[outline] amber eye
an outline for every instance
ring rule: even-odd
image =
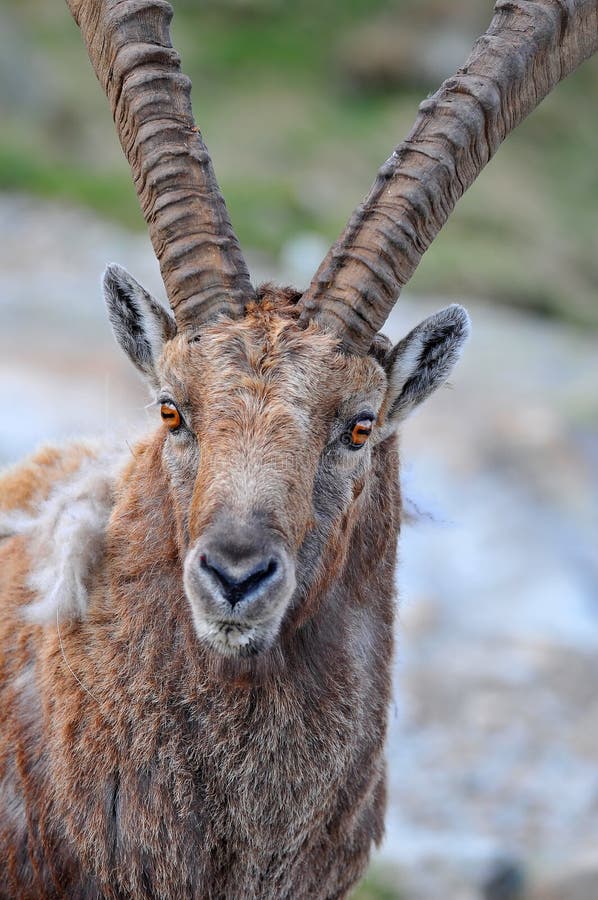
[[[373,421],[370,419],[360,419],[353,424],[351,432],[351,443],[354,448],[363,446],[366,442],[372,431],[373,425]]]
[[[181,423],[181,416],[177,408],[171,403],[162,402],[160,409],[162,419],[167,425],[170,430],[174,431],[180,427]]]

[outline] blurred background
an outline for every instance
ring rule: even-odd
[[[473,318],[473,336],[455,378],[403,429],[403,478],[407,509],[398,577],[401,598],[395,692],[389,742],[390,778],[387,838],[357,896],[361,900],[516,900],[594,900],[598,895],[598,131],[598,60],[593,60],[560,86],[501,148],[430,249],[386,326],[395,340],[426,315],[451,301],[465,302]],[[421,100],[464,61],[473,40],[489,23],[493,6],[484,0],[294,0],[177,0],[172,39],[194,84],[194,107],[255,281],[270,277],[303,287],[392,149],[407,133]],[[0,0],[0,380],[10,415],[0,418],[0,464],[9,464],[42,442],[114,431],[128,441],[152,423],[145,390],[110,338],[98,283],[106,261],[119,261],[160,298],[164,294],[134,192],[103,96],[65,4],[58,0]]]

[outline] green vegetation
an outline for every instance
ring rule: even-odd
[[[392,874],[391,872],[374,865],[370,870],[368,874],[354,891],[351,895],[351,900],[401,900],[401,893],[396,883],[397,879],[396,873]]]
[[[104,216],[112,218],[133,229],[145,227],[130,178],[122,174],[117,175],[101,172],[91,174],[84,168],[66,164],[60,160],[53,162],[23,148],[0,146],[0,189],[22,190],[35,193],[45,197],[55,197],[92,208]]]
[[[430,73],[434,63],[448,76],[445,62],[447,28],[464,36],[453,65],[462,61],[468,43],[488,22],[492,5],[460,0],[450,11],[438,0],[332,0],[324,5],[311,0],[203,0],[174,0],[173,40],[193,81],[196,117],[210,148],[241,243],[275,255],[295,233],[314,230],[332,241],[369,186],[379,165],[407,132],[421,99],[438,85],[441,75]],[[594,60],[565,82],[515,133],[461,203],[415,275],[409,290],[459,298],[471,294],[522,305],[583,324],[598,325],[598,259],[596,236],[598,201],[598,130],[590,113],[598,84],[598,63]],[[0,0],[0,56],[5,60],[6,78],[0,65],[0,190],[24,190],[85,205],[134,229],[143,227],[127,168],[113,134],[106,103],[92,75],[79,35],[62,0]]]

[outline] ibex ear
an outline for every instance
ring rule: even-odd
[[[176,334],[176,325],[173,318],[165,310],[134,278],[118,265],[112,264],[107,267],[103,280],[104,297],[107,305],[109,318],[117,341],[133,363],[154,387],[159,387],[157,371],[157,366],[164,344]]]
[[[387,403],[387,422],[392,425],[399,423],[417,406],[446,381],[459,358],[470,331],[470,317],[463,307],[453,304],[423,321],[395,346],[387,358],[385,366],[389,380]]]

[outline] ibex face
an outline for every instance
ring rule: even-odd
[[[105,287],[110,317],[120,344],[152,384],[164,424],[156,438],[162,443],[162,460],[170,485],[169,501],[175,513],[185,586],[198,637],[223,655],[253,656],[274,643],[286,613],[290,626],[301,621],[311,588],[318,582],[320,596],[328,574],[337,570],[367,496],[368,474],[377,445],[391,438],[399,421],[447,378],[469,329],[466,312],[456,305],[426,320],[393,350],[385,339],[377,338],[369,355],[357,356],[340,351],[338,338],[319,326],[300,327],[295,292],[264,288],[242,319],[221,318],[195,331],[177,333],[174,321],[125,271],[114,266],[107,271]]]

